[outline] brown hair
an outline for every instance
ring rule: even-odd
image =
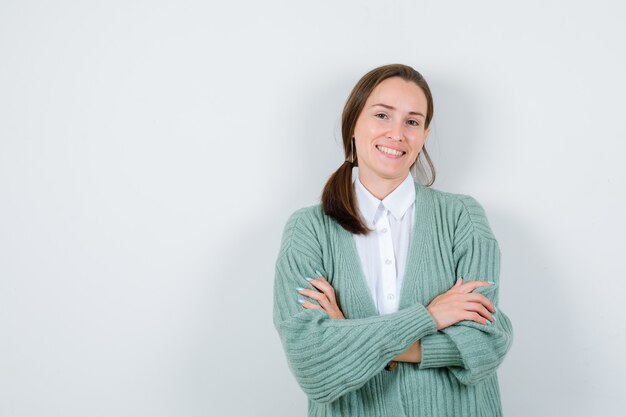
[[[398,77],[404,80],[413,82],[424,91],[427,101],[427,110],[424,129],[428,128],[433,116],[433,104],[432,95],[427,83],[421,74],[410,66],[399,64],[392,64],[379,67],[370,71],[361,78],[355,86],[347,100],[343,110],[341,127],[343,144],[346,160],[335,173],[330,176],[323,190],[321,199],[324,212],[339,223],[346,230],[355,234],[366,234],[370,231],[360,216],[352,183],[352,166],[358,166],[358,160],[352,149],[353,134],[357,120],[364,106],[367,99],[375,88],[383,81],[389,78]],[[435,180],[435,171],[434,166],[424,146],[411,168],[423,172],[423,167],[418,163],[423,153],[432,175],[426,186],[431,186]]]

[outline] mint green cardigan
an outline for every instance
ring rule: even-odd
[[[497,371],[512,343],[512,325],[498,303],[500,260],[500,251],[481,205],[471,196],[443,192],[416,183],[415,221],[398,312],[385,315],[378,314],[367,287],[352,234],[323,213],[320,205],[299,209],[290,216],[285,227],[275,270],[273,320],[280,337],[291,371],[307,396],[309,416],[373,417],[466,416],[502,416]],[[476,280],[495,281],[495,285],[476,289],[496,304],[495,322],[485,325],[465,320],[439,331],[425,307],[437,296],[448,290],[461,275],[465,281]],[[316,270],[326,277],[333,287],[346,320],[332,320],[321,310],[303,308],[298,302],[297,287],[313,288],[305,278],[315,276]],[[385,365],[418,340],[422,340],[422,363],[400,363],[394,371],[385,370]]]

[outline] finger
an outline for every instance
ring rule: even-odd
[[[495,312],[495,307],[493,303],[487,297],[482,294],[476,293],[466,293],[468,294],[463,294],[461,299],[466,302],[470,302],[479,303],[485,307],[491,312]]]
[[[335,293],[334,289],[330,283],[324,279],[317,279],[319,280],[310,281],[313,286],[318,289],[331,298],[334,298],[335,294]]]
[[[310,281],[311,285],[323,292],[332,303],[336,303],[335,291],[333,287],[326,280],[321,277],[323,279],[321,279]]]
[[[457,291],[461,286],[463,283],[463,277],[459,277],[455,283],[447,292],[457,292]]]
[[[495,312],[495,307],[492,301],[484,295],[483,294],[475,293],[471,293],[471,299],[475,300],[480,303],[484,306],[491,312]]]
[[[478,313],[469,311],[466,311],[464,315],[464,319],[467,320],[473,321],[481,324],[486,325],[488,321]]]
[[[462,293],[468,293],[473,291],[477,288],[482,287],[487,287],[493,285],[486,281],[469,281],[462,285],[458,290]]]
[[[328,282],[324,276],[317,270],[315,272],[316,276],[315,279],[316,279],[323,282]]]
[[[303,307],[307,309],[314,309],[323,310],[323,308],[322,307],[307,300],[305,300],[301,303],[302,307]]]
[[[299,293],[308,297],[318,302],[320,306],[326,310],[331,306],[331,304],[328,298],[325,294],[309,289],[298,290]]]
[[[469,310],[465,310],[467,311],[463,311],[461,315],[462,319],[460,320],[467,320],[475,322],[480,324],[487,325],[491,323],[488,319],[484,317],[477,312]]]
[[[310,298],[315,299],[318,297],[324,297],[325,295],[313,289],[298,289],[297,292],[305,296]]]
[[[486,319],[492,322],[494,321],[492,314],[482,305],[478,303],[468,303],[463,306],[463,308],[467,311],[473,311],[477,313]]]

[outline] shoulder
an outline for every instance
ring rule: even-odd
[[[325,224],[330,219],[324,213],[320,204],[316,204],[298,209],[291,213],[288,218],[284,227],[281,245],[282,250],[290,249],[297,246],[319,247],[319,235]]]
[[[313,227],[324,222],[324,217],[326,217],[322,209],[321,204],[314,204],[316,205],[307,206],[296,210],[290,214],[287,220],[285,228],[294,229],[299,229],[309,227]]]
[[[475,197],[465,194],[448,192],[417,184],[417,188],[426,195],[430,197],[438,211],[445,214],[447,219],[452,222],[455,229],[459,232],[467,232],[491,239],[495,239],[488,220],[486,212],[481,203]]]

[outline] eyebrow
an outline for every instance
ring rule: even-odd
[[[370,107],[380,106],[390,110],[395,110],[397,109],[392,106],[381,103],[378,103],[371,106]],[[411,115],[418,115],[425,118],[425,115],[419,112],[414,112],[412,111],[408,113]]]

